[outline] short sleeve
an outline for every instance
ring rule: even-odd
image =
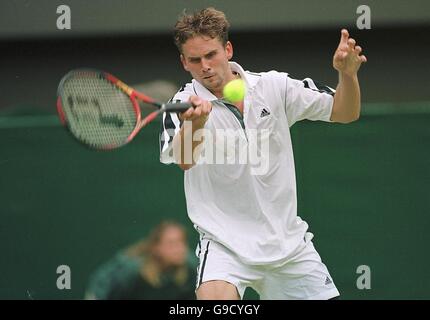
[[[176,163],[173,155],[173,149],[172,145],[174,136],[179,132],[181,124],[177,114],[172,112],[168,112],[163,114],[161,127],[160,132],[159,140],[160,146],[160,162],[165,164]]]
[[[175,135],[179,132],[181,126],[181,122],[179,118],[177,113],[173,112],[164,112],[162,118],[162,120],[159,137],[160,153],[160,162],[166,164],[175,163],[175,159],[173,153],[173,139]],[[188,90],[188,84],[181,88],[169,102],[186,102],[192,93]]]
[[[323,121],[330,122],[334,98],[335,90],[327,86],[318,83],[309,78],[306,78],[302,80],[296,80],[287,75],[286,79],[285,106],[289,127],[291,127],[295,122],[306,119],[314,121],[318,120]]]

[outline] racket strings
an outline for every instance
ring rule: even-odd
[[[107,148],[111,146],[118,146],[125,143],[136,125],[137,120],[137,116],[129,96],[101,75],[93,73],[79,73],[64,81],[62,96],[63,107],[70,129],[75,136],[83,142],[97,148]]]

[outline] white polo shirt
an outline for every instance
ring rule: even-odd
[[[236,151],[246,149],[255,151],[262,163],[248,160],[244,163],[237,158],[234,164],[213,164],[201,161],[184,173],[184,184],[188,214],[195,227],[204,237],[218,242],[232,251],[245,263],[254,265],[280,263],[286,260],[304,245],[304,238],[308,225],[297,216],[297,205],[295,171],[292,145],[289,128],[296,122],[303,119],[329,121],[332,109],[334,90],[325,86],[320,86],[310,79],[298,80],[293,79],[286,74],[274,71],[259,73],[245,72],[238,63],[230,62],[232,70],[238,73],[246,83],[243,117],[235,110],[218,101],[214,95],[195,79],[183,87],[171,100],[178,101],[188,101],[189,95],[196,95],[206,100],[214,101],[213,108],[205,125],[205,129],[213,133],[213,137],[218,137],[220,129],[232,129],[239,134],[235,135]],[[173,137],[180,129],[180,121],[175,113],[163,114],[163,123],[160,138],[160,160],[164,163],[173,163],[172,144]],[[263,141],[268,144],[268,148],[263,147]],[[259,136],[259,132],[266,132]]]

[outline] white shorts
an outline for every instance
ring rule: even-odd
[[[240,261],[234,253],[222,245],[214,241],[202,238],[200,241],[196,251],[200,261],[197,274],[196,290],[202,283],[213,280],[222,280],[235,285],[242,300],[246,288],[251,286],[260,296],[261,300],[326,300],[340,295],[326,267],[323,263],[312,242],[309,239],[303,249],[282,265],[247,265]],[[308,233],[306,239],[312,238],[312,234]]]

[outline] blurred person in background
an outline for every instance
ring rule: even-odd
[[[91,277],[89,286],[86,293],[86,299],[109,300],[142,300],[147,299],[160,300],[164,299],[181,300],[188,300],[195,299],[195,293],[196,263],[188,253],[187,237],[183,226],[175,222],[165,221],[156,226],[152,231],[147,239],[142,240],[132,245],[119,253],[109,261],[101,266]]]

